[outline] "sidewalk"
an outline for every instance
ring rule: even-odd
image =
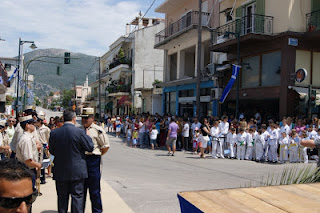
[[[38,213],[57,213],[57,198],[55,186],[55,181],[50,178],[46,178],[47,183],[40,186],[40,190],[43,196],[38,196],[35,202],[32,207],[32,211]],[[104,212],[125,213],[134,213],[130,208],[120,197],[108,184],[108,183],[101,179],[101,191],[102,201]],[[89,192],[88,194],[86,206],[86,213],[91,213],[91,204],[89,196]],[[70,197],[69,202],[70,204],[71,199]],[[70,213],[70,206],[69,211]]]

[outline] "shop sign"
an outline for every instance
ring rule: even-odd
[[[307,70],[303,68],[299,69],[298,69],[295,74],[295,81],[299,83],[303,82],[307,76]]]

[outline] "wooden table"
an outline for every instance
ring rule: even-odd
[[[295,212],[299,213],[320,212],[320,183],[314,184],[301,184],[277,186],[246,188],[229,189],[208,191],[182,192],[178,194],[182,213],[189,212],[226,212],[231,213],[238,212],[236,213],[249,212],[266,212],[270,213],[285,212]]]

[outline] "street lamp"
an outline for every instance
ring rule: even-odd
[[[23,71],[23,57],[21,60],[21,58],[23,55],[23,44],[27,43],[31,43],[30,49],[31,48],[33,50],[37,48],[37,47],[34,43],[34,41],[22,41],[20,37],[19,39],[19,45],[18,60],[18,64],[17,81],[17,88],[16,105],[16,117],[18,120],[18,109],[19,93],[19,85],[20,71],[20,67],[21,67]]]

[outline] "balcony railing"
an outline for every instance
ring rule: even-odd
[[[120,59],[115,59],[109,66],[109,70],[110,70],[122,64],[129,64],[127,65],[132,66],[132,59],[130,58],[125,57]]]
[[[224,42],[227,38],[225,36],[231,33],[233,34],[229,35],[229,40],[231,37],[231,39],[235,38],[238,33],[241,36],[248,34],[257,34],[272,35],[273,33],[273,18],[272,16],[268,16],[253,14],[255,15],[245,16],[222,26],[218,27],[214,33],[213,42],[214,45],[217,44]]]
[[[319,10],[312,12],[306,15],[307,25],[307,32],[312,32],[320,29],[320,10]]]
[[[131,84],[122,84],[124,85],[111,86],[106,89],[109,93],[109,94],[111,93],[126,92],[131,92]]]
[[[156,45],[170,37],[175,35],[192,26],[198,26],[199,18],[199,13],[198,11],[194,11],[188,13],[179,20],[169,25],[168,27],[156,34],[155,39],[155,43]],[[207,25],[207,22],[209,18],[210,13],[202,13],[202,25],[205,26]]]

